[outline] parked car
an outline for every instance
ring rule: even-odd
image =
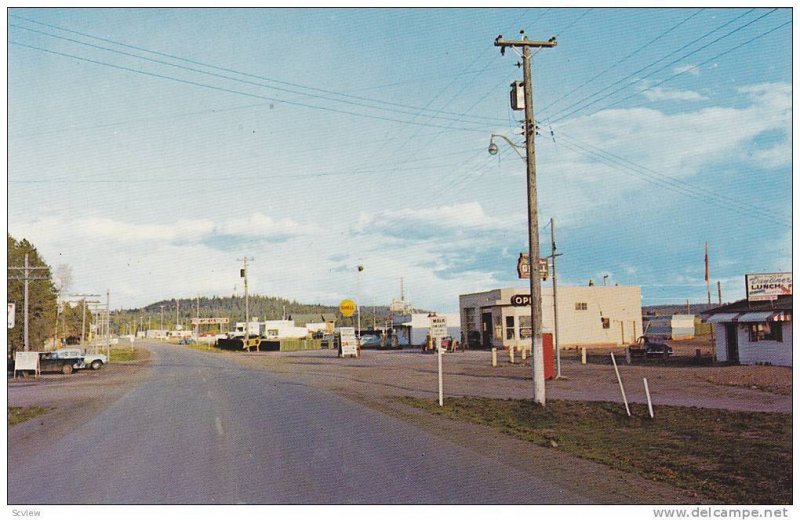
[[[192,345],[196,344],[196,341],[192,338],[181,338],[178,342],[178,344],[185,345]]]
[[[673,354],[673,350],[671,346],[665,343],[657,342],[645,336],[642,336],[638,338],[636,343],[628,346],[629,351],[631,356],[656,357],[666,358]]]
[[[63,359],[66,358],[77,358],[81,359],[81,362],[74,366],[75,369],[82,369],[88,367],[94,370],[98,370],[104,366],[108,361],[107,355],[99,354],[87,354],[82,349],[76,348],[64,348],[56,350],[51,353],[53,358]]]
[[[361,344],[360,342],[362,348],[367,348],[380,347],[381,344],[379,336],[371,334],[366,334],[361,336]]]
[[[39,368],[41,373],[52,372],[60,372],[66,375],[72,374],[76,366],[80,367],[85,366],[81,357],[61,357],[54,355],[54,352],[38,352],[39,360]],[[8,360],[8,369],[11,373],[15,371],[15,360],[12,358]],[[33,370],[22,370],[17,372],[25,376],[34,372]]]

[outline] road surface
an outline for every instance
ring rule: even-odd
[[[8,504],[441,504],[586,503],[591,501],[544,479],[459,446],[401,420],[370,409],[345,398],[262,369],[245,367],[226,356],[168,345],[151,344],[152,365],[144,377],[104,410],[66,432],[54,433],[46,446],[40,439],[16,442],[9,451]]]

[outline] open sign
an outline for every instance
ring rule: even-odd
[[[530,295],[513,295],[510,300],[512,306],[531,306],[531,299]]]

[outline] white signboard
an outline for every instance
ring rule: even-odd
[[[352,356],[357,358],[358,354],[358,340],[356,336],[354,327],[340,327],[340,357]]]
[[[447,329],[447,318],[444,316],[430,316],[430,332],[431,338],[436,339],[441,339],[448,336]]]
[[[194,325],[200,325],[221,324],[229,324],[229,318],[192,318],[191,322],[193,326]]]
[[[23,352],[17,351],[15,354],[15,364],[14,366],[15,376],[17,371],[28,370],[32,370],[39,374],[39,352]]]
[[[776,300],[778,296],[787,295],[792,295],[792,273],[763,273],[759,274],[746,274],[746,283],[747,297],[748,301],[763,301]]]
[[[8,312],[7,317],[8,325],[8,329],[13,329],[15,325],[15,303],[8,303]]]

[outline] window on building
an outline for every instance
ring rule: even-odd
[[[602,322],[602,328],[605,329],[610,329],[610,318],[603,317],[601,318]]]
[[[587,310],[588,308],[588,306],[586,302],[576,302],[575,305],[575,310]]]
[[[466,329],[469,333],[469,331],[477,330],[476,323],[476,308],[464,308],[465,313]]]
[[[515,325],[515,320],[514,316],[506,316],[506,336],[505,336],[507,340],[513,340],[516,338]]]
[[[520,339],[530,339],[532,336],[532,324],[530,316],[519,316],[519,335]]]
[[[780,322],[767,322],[763,323],[749,324],[749,338],[750,342],[767,341],[773,341],[782,342],[782,330]]]

